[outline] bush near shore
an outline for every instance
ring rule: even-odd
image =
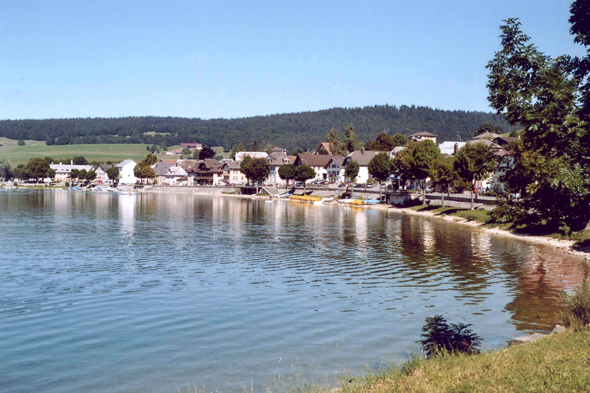
[[[574,295],[562,294],[562,306],[557,314],[559,323],[563,324],[569,329],[565,332],[547,336],[541,340],[523,345],[475,354],[446,352],[439,356],[426,358],[418,355],[412,356],[408,362],[393,366],[389,369],[374,373],[358,379],[351,379],[343,382],[338,390],[342,392],[369,392],[373,393],[386,392],[511,392],[532,391],[555,392],[586,392],[590,390],[590,280],[586,279]]]

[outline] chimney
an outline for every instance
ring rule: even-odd
[[[458,143],[455,143],[454,146],[454,151],[453,155],[456,155],[458,151]]]
[[[364,154],[365,153],[365,149],[363,146],[361,149],[361,154]]]
[[[73,165],[73,159],[71,159],[71,164],[69,165]]]

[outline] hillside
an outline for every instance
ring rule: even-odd
[[[293,149],[297,147],[311,149],[324,139],[330,129],[334,127],[343,134],[344,127],[352,123],[361,142],[374,139],[379,133],[386,132],[392,135],[398,132],[407,135],[420,131],[427,131],[438,135],[440,140],[456,140],[459,135],[463,139],[470,138],[480,124],[487,122],[509,131],[513,129],[505,121],[502,115],[482,112],[448,111],[425,107],[384,105],[359,108],[335,108],[317,111],[230,119],[210,119],[170,117],[143,117],[25,120],[0,120],[0,137],[15,139],[47,141],[48,145],[132,143],[153,144],[172,146],[184,142],[200,142],[210,146],[223,146],[227,151],[235,144],[242,143],[248,147],[255,139],[263,146],[267,143]]]

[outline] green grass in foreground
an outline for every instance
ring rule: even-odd
[[[511,392],[534,391],[552,392],[575,391],[588,391],[590,387],[590,329],[577,332],[568,332],[548,337],[537,342],[501,350],[470,356],[463,355],[449,356],[427,360],[415,357],[408,362],[380,373],[369,375],[342,386],[342,392],[494,392]]]

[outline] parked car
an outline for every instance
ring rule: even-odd
[[[302,187],[304,186],[303,182],[299,181],[296,181],[295,183],[295,187]]]

